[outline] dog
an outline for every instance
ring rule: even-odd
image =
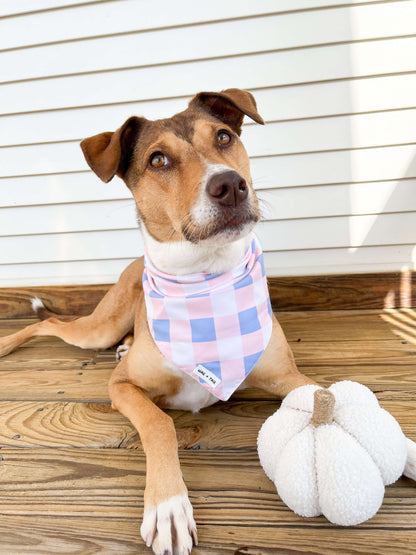
[[[81,348],[106,349],[127,338],[119,349],[120,360],[110,379],[109,390],[112,406],[130,420],[139,433],[147,461],[142,538],[156,555],[189,554],[198,541],[193,512],[180,468],[177,439],[172,419],[163,409],[182,409],[196,412],[232,395],[224,386],[260,388],[281,398],[298,386],[316,383],[299,372],[282,330],[270,308],[261,252],[253,230],[260,217],[258,202],[253,188],[248,156],[240,138],[244,115],[263,125],[252,93],[238,89],[229,89],[219,92],[201,92],[194,97],[184,111],[166,119],[151,121],[141,117],[131,116],[116,132],[105,132],[85,139],[80,143],[87,163],[102,181],[109,182],[115,175],[122,178],[134,197],[145,246],[145,256],[131,263],[89,316],[65,322],[52,316],[0,340],[0,356],[4,356],[34,336],[53,335]],[[225,357],[248,360],[250,368],[243,368],[242,360],[231,369],[231,378],[222,378],[213,365],[218,355],[211,353],[220,346],[227,351]],[[247,326],[247,337],[230,337],[237,315],[226,312],[235,299],[244,306],[238,314],[237,326]],[[188,354],[198,349],[203,351],[194,369]],[[190,331],[186,311],[192,312],[198,325]],[[224,336],[214,334],[218,321],[225,323]],[[240,355],[242,340],[248,345],[249,356]],[[233,355],[234,344],[238,344],[239,355]],[[167,305],[174,311],[170,314],[163,313]],[[38,302],[38,313],[47,312]],[[170,335],[176,335],[175,340],[175,353]],[[257,306],[253,297],[261,296]],[[185,356],[182,367],[177,361]],[[218,296],[211,299],[211,289]],[[178,294],[184,288],[185,298]],[[251,347],[253,336],[257,342]]]

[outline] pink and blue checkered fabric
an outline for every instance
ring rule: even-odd
[[[196,274],[181,276],[172,275],[161,272],[154,267],[146,255],[143,282],[149,329],[162,354],[221,400],[227,400],[255,366],[268,344],[272,329],[272,313],[261,247],[255,237],[241,261],[233,270],[220,274]]]

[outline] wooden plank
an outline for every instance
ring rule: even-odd
[[[32,348],[26,347],[2,359],[0,363],[0,383],[3,400],[30,401],[62,401],[105,401],[109,400],[107,384],[116,363],[113,353],[98,353],[96,363],[83,357],[81,350],[78,358],[65,356],[65,347],[60,354],[58,349],[49,347],[45,350],[54,353],[48,360],[46,353],[43,357],[36,344],[32,343]],[[312,342],[292,344],[298,366],[301,371],[325,387],[337,381],[344,380],[358,381],[376,391],[407,391],[415,387],[416,379],[414,368],[416,355],[414,346],[404,345],[398,341],[382,342],[349,342],[337,341],[329,344]],[[239,392],[235,398],[244,398],[244,394]],[[270,394],[261,397],[270,399]]]
[[[416,330],[416,322],[413,311],[409,309],[388,310],[384,311],[374,309],[358,310],[300,311],[277,312],[276,316],[284,331],[289,342],[308,341],[331,341],[346,340],[350,341],[377,340],[390,340],[396,337],[396,327],[400,326],[400,321]],[[15,318],[11,319],[0,319],[0,337],[20,330],[25,326],[38,321],[37,318]],[[51,344],[49,338],[37,338],[37,344]],[[54,345],[58,346],[56,340],[52,339]],[[61,310],[65,310],[65,306],[61,306]],[[49,302],[55,302],[52,298]]]
[[[50,402],[26,402],[0,401],[0,412],[1,427],[0,436],[0,445],[24,448],[33,447],[61,448],[66,447],[79,448],[126,448],[141,451],[142,447],[138,436],[132,425],[122,415],[112,410],[110,403]],[[256,451],[258,433],[264,421],[277,410],[280,404],[277,400],[265,400],[254,402],[250,400],[243,400],[217,404],[196,414],[183,411],[168,411],[174,422],[180,449],[217,450],[232,449]],[[416,409],[411,399],[403,400],[381,400],[381,406],[392,414],[398,421],[407,437],[416,438]]]
[[[326,311],[280,312],[276,315],[284,331],[289,343],[308,342],[320,342],[354,341],[358,342],[369,341],[373,342],[398,339],[402,341],[416,334],[416,320],[414,311],[410,309],[387,309],[383,311],[375,310],[356,310],[352,311],[340,310]],[[0,319],[0,336],[9,335],[38,320],[34,319]],[[61,353],[63,348],[68,355],[80,353],[77,348],[65,345],[54,338],[37,338],[35,343],[27,344],[27,348],[35,347],[57,347]],[[111,364],[114,354],[114,349],[100,356],[108,358]],[[94,356],[91,351],[82,351],[87,359]],[[13,355],[18,359],[19,355]]]
[[[32,356],[23,360],[23,365],[32,367],[27,370],[22,369],[22,362],[10,362],[10,356],[0,361],[0,382],[2,389],[2,399],[13,401],[90,401],[100,402],[109,400],[108,389],[108,381],[116,364],[112,355],[108,361],[93,365],[82,366],[87,360],[74,362],[73,358],[67,361],[63,357],[49,361],[36,360],[36,346],[33,345]],[[321,366],[298,358],[297,362],[300,370],[323,386],[327,387],[336,381],[347,380],[359,381],[374,391],[398,392],[402,398],[407,399],[408,395],[413,399],[416,380],[414,368],[414,357],[410,358],[408,364],[404,363],[405,358],[392,357],[376,364],[366,361],[364,365],[359,357],[352,359],[354,353],[349,353],[350,359],[344,366],[339,359],[323,361]],[[242,391],[235,394],[235,400],[254,399],[270,399],[271,395],[257,391]],[[377,351],[376,346],[372,351]]]
[[[46,555],[51,555],[57,553],[80,555],[93,552],[111,554],[144,553],[144,545],[139,533],[140,522],[136,519],[101,518],[93,516],[86,518],[56,518],[52,515],[39,517],[33,513],[26,516],[17,516],[3,515],[0,524],[0,554],[5,555],[16,553],[23,555],[34,553]]]
[[[317,276],[269,278],[269,288],[272,302],[275,310],[282,311],[314,310],[377,309],[415,306],[416,292],[415,294],[416,281],[415,272],[410,273],[366,274],[331,276]],[[110,287],[110,285],[84,285],[80,286],[68,286],[13,288],[0,288],[0,318],[25,318],[33,316],[30,300],[35,296],[42,298],[48,308],[58,313],[81,316],[91,313]]]
[[[103,72],[4,84],[1,86],[3,115],[34,111],[144,100],[160,97],[160,76],[162,71],[165,82],[169,82],[169,97],[187,96],[199,90],[219,90],[233,86],[248,89],[343,79],[408,72],[414,71],[414,60],[412,55],[416,42],[414,38],[397,38],[291,50],[251,55],[241,55],[229,58],[195,61]],[[274,82],[270,82],[270,67],[277,68]]]
[[[5,479],[0,485],[0,497],[2,501],[2,514],[20,516],[31,514],[38,516],[52,515],[61,517],[88,516],[93,512],[95,516],[140,519],[142,511],[142,493],[145,481],[144,471],[145,459],[143,454],[128,450],[26,449],[2,448],[2,473]],[[323,517],[304,519],[294,514],[279,499],[272,484],[261,469],[257,453],[240,453],[241,457],[236,457],[238,451],[206,452],[182,451],[180,455],[182,470],[190,492],[190,498],[194,505],[197,522],[204,524],[231,524],[250,525],[254,522],[276,526],[301,525],[309,529],[332,527]],[[377,515],[362,526],[367,529],[377,530],[392,527],[394,523],[402,529],[413,530],[416,507],[411,482],[403,479],[388,488],[385,502]],[[218,507],[226,507],[226,511],[218,511]]]
[[[44,302],[46,306],[58,314],[65,314],[82,316],[91,313],[102,298],[111,286],[108,285],[78,286],[67,286],[56,288],[43,287],[35,288],[13,289],[0,289],[0,312],[1,318],[12,318],[33,317],[33,311],[30,301],[34,296],[40,297]]]
[[[244,143],[249,156],[269,156],[324,151],[352,149],[410,143],[414,141],[413,129],[416,124],[416,109],[402,110],[311,119],[297,121],[269,123],[266,127],[255,125],[247,125],[244,130]],[[59,143],[0,148],[0,160],[3,177],[39,173],[73,171],[88,168],[83,160],[78,140]]]
[[[366,365],[374,366],[378,364],[383,366],[394,365],[397,371],[401,365],[406,366],[416,362],[416,337],[413,337],[413,341],[404,341],[397,338],[380,341],[370,339],[361,341],[349,340],[342,340],[330,341],[323,337],[317,341],[295,341],[290,344],[295,356],[298,366],[312,368],[326,366],[343,367],[362,365],[364,374]],[[99,351],[96,357],[97,362],[113,361],[113,353],[108,351]],[[415,333],[414,323],[409,334]]]
[[[336,364],[318,366],[307,364],[302,364],[297,361],[299,369],[303,373],[316,381],[324,387],[328,387],[335,382],[346,380],[357,381],[368,387],[373,391],[380,392],[386,389],[390,391],[406,392],[413,391],[413,399],[416,382],[414,368],[414,361],[410,365],[389,363],[385,365],[380,363],[373,365],[370,363],[363,365],[361,361],[343,366]]]
[[[305,528],[301,522],[288,528],[266,526],[254,521],[249,525],[241,526],[236,523],[198,524],[199,546],[193,548],[192,555],[277,555],[277,553],[312,553],[322,555],[332,553],[335,545],[338,552],[348,555],[360,553],[367,553],[371,544],[371,553],[375,555],[409,555],[409,551],[416,542],[416,532],[412,530],[379,529],[375,532],[360,528],[347,528],[327,527],[313,529],[309,527]],[[94,516],[88,518],[56,518],[52,516],[23,516],[3,515],[0,524],[1,538],[0,553],[6,555],[14,554],[19,547],[19,554],[41,553],[47,555],[58,553],[80,555],[90,552],[114,554],[118,555],[148,553],[139,534],[140,521],[136,519],[101,518]]]
[[[388,306],[395,307],[415,306],[416,298],[415,290],[416,280],[414,272],[404,273],[360,274],[328,276],[317,276],[273,278],[269,280],[270,294],[275,310],[315,310],[381,308]]]
[[[330,342],[325,340],[316,342],[296,342],[291,345],[296,359],[299,366],[336,366],[340,365],[345,366],[359,364],[364,367],[367,365],[379,364],[383,366],[393,364],[398,366],[416,363],[416,341],[412,344],[396,340],[384,340],[380,346],[380,342],[372,341],[342,341]],[[362,373],[366,374],[364,368]]]
[[[404,74],[361,79],[357,79],[261,89],[253,91],[260,112],[265,121],[274,121],[378,111],[413,107],[416,87],[416,74]],[[0,146],[73,140],[100,132],[104,129],[116,129],[132,114],[144,115],[149,119],[160,119],[168,117],[184,109],[192,96],[182,98],[167,98],[120,104],[31,113],[18,115],[2,116],[0,132]],[[42,199],[42,188],[46,186],[38,183],[38,198]],[[4,192],[8,195],[18,194],[12,190]],[[49,199],[51,186],[50,184],[46,195]]]
[[[27,358],[16,362],[11,359],[12,355],[0,361],[0,379],[3,400],[78,400],[109,401],[108,382],[112,371],[116,365],[115,359],[112,366],[106,363],[105,368],[91,368],[87,360],[81,358],[77,361],[62,357],[43,360],[36,359],[35,351]],[[29,366],[31,369],[22,369]]]
[[[67,41],[24,49],[14,49],[3,52],[0,62],[0,73],[2,82],[7,82],[63,75],[69,75],[122,68],[167,64],[188,61],[190,56],[194,60],[233,56],[249,52],[261,52],[329,44],[397,37],[411,35],[414,31],[413,21],[416,15],[415,4],[411,0],[392,3],[386,3],[274,15],[217,22],[152,30],[147,32],[133,32],[76,41]],[[214,32],[218,36],[233,36],[231,41],[212,41]],[[254,35],[257,40],[247,43],[246,37]],[[191,53],[188,44],[193,44]]]
[[[401,319],[406,320],[410,319],[409,325],[416,331],[416,320],[412,323],[412,310],[393,310],[391,316],[395,319],[390,322],[385,320],[383,311],[377,310],[358,310],[301,311],[287,312],[277,312],[276,316],[284,331],[285,335],[289,342],[328,341],[362,341],[391,340],[396,337],[396,328],[400,323]]]

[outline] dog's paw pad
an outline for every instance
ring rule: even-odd
[[[144,541],[149,548],[151,546],[156,555],[173,555],[174,553],[180,555],[190,555],[193,545],[198,543],[196,529],[196,525],[193,516],[193,511],[192,506],[186,494],[172,497],[161,503],[156,507],[145,511],[141,528],[141,534]]]
[[[118,346],[116,350],[116,360],[119,361],[127,354],[130,348],[130,346],[125,344],[122,344]]]

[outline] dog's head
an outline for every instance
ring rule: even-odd
[[[201,92],[192,99],[187,109],[171,118],[154,121],[132,116],[116,132],[106,132],[83,140],[81,146],[86,159],[91,168],[105,183],[117,175],[123,179],[133,194],[140,219],[152,237],[161,242],[185,240],[195,243],[212,240],[223,242],[233,241],[249,233],[259,218],[258,202],[252,186],[248,156],[240,138],[242,122],[245,114],[258,123],[265,124],[259,114],[253,96],[248,92],[237,89],[230,89],[217,93]]]

